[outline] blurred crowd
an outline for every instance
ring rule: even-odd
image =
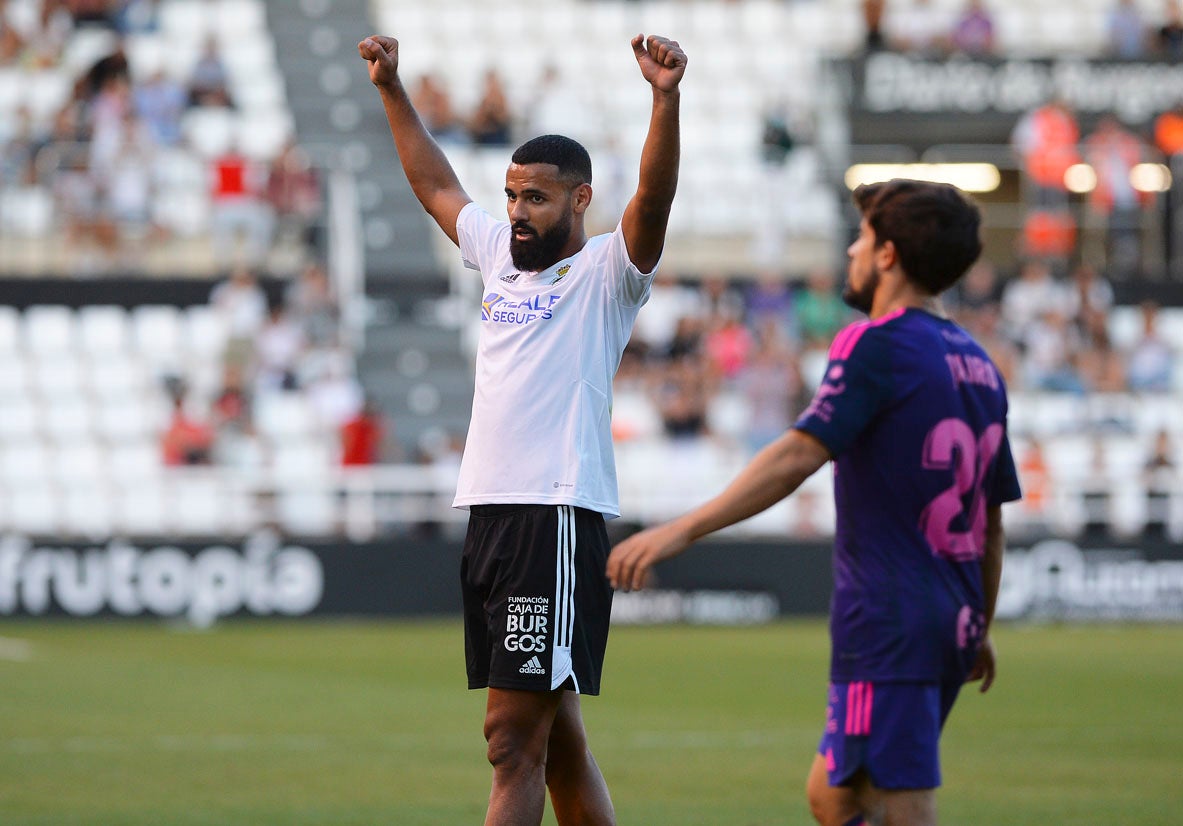
[[[308,156],[292,141],[267,157],[245,152],[234,135],[220,135],[214,142],[199,134],[202,117],[227,113],[237,106],[218,39],[211,35],[187,72],[177,74],[170,60],[150,67],[134,66],[126,48],[128,37],[157,30],[157,0],[0,0],[0,72],[23,69],[25,78],[51,79],[44,101],[24,100],[0,125],[0,188],[28,196],[23,215],[4,215],[8,229],[30,235],[43,234],[54,221],[64,230],[67,247],[77,251],[77,268],[138,270],[147,242],[209,229],[219,267],[242,261],[255,266],[263,263],[275,242],[281,238],[311,245],[322,204],[321,186]],[[92,58],[71,52],[81,31],[107,37]],[[32,209],[40,193],[48,193],[51,210]]]
[[[312,448],[326,443],[332,446],[332,461],[342,466],[368,465],[401,459],[401,447],[390,436],[385,419],[366,395],[357,377],[353,353],[341,335],[339,308],[324,268],[312,263],[281,290],[266,290],[250,267],[240,267],[212,288],[209,304],[225,336],[218,365],[219,379],[210,392],[199,394],[183,376],[171,375],[164,378],[173,413],[161,437],[162,460],[168,466],[218,465],[251,471],[271,467],[274,445],[261,435],[256,416],[260,407],[281,396],[297,400],[302,418],[282,427],[291,437],[288,447],[309,436]]]

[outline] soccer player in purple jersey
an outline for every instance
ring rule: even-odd
[[[810,475],[832,460],[837,519],[833,559],[834,587],[831,609],[831,671],[826,724],[806,786],[811,810],[822,826],[869,824],[924,826],[936,823],[935,790],[940,784],[939,733],[963,682],[980,679],[985,692],[995,677],[994,651],[988,635],[999,587],[1004,540],[1000,506],[1021,496],[1006,427],[1007,398],[1000,374],[979,344],[941,313],[937,296],[962,276],[981,253],[979,210],[952,186],[904,180],[858,187],[853,196],[862,214],[859,235],[848,249],[849,267],[843,300],[870,317],[839,332],[831,347],[826,373],[811,405],[791,429],[758,454],[721,494],[677,519],[638,533],[616,546],[608,561],[612,586],[628,590],[644,587],[653,564],[678,554],[702,537],[761,512],[793,492]]]

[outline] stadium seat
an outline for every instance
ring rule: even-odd
[[[51,354],[46,357],[31,360],[29,365],[33,391],[43,400],[50,401],[65,399],[67,403],[82,393],[83,383],[82,366],[76,357],[68,357],[64,354]]]
[[[54,356],[64,356],[73,352],[75,343],[74,311],[69,307],[57,305],[34,305],[25,310],[23,317],[23,339],[26,351],[37,357]]]
[[[180,363],[181,341],[181,323],[180,312],[177,307],[166,305],[141,305],[131,311],[133,338],[137,350],[151,366],[162,368],[178,368]]]
[[[136,480],[127,486],[116,489],[112,506],[114,527],[120,532],[133,536],[165,536],[172,530],[169,514],[162,485],[154,483],[150,484]]]
[[[56,492],[47,486],[40,484],[23,484],[17,487],[10,487],[7,496],[8,503],[7,525],[10,530],[33,536],[45,537],[58,536],[61,527],[60,514],[60,498]]]
[[[320,536],[332,534],[337,528],[337,511],[332,493],[327,490],[282,490],[277,491],[276,504],[276,514],[279,523],[285,532],[299,536]]]
[[[42,432],[54,442],[71,443],[91,438],[94,433],[94,418],[92,408],[85,397],[79,393],[75,395],[60,395],[45,403],[41,410]]]
[[[96,540],[104,540],[111,536],[116,523],[114,505],[109,490],[104,487],[97,487],[93,485],[69,485],[61,494],[59,518],[64,533]]]
[[[12,397],[0,404],[0,445],[9,445],[26,443],[39,435],[41,423],[38,408],[27,396]]]
[[[23,357],[16,353],[0,357],[0,406],[10,400],[23,401],[31,391],[30,386],[29,370]]]
[[[130,327],[127,311],[122,307],[115,305],[92,305],[78,309],[77,315],[77,326],[80,351],[89,358],[97,360],[101,357],[117,355],[127,352],[131,342]]]

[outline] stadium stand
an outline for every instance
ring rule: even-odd
[[[258,256],[261,271],[290,283],[344,234],[334,227],[333,203],[352,202],[365,294],[343,281],[341,262],[331,261],[343,345],[304,362],[294,389],[253,388],[246,425],[221,411],[231,337],[226,322],[208,304],[112,299],[87,305],[44,300],[0,309],[0,528],[42,535],[234,535],[268,524],[295,534],[369,536],[430,518],[455,522],[448,509],[457,440],[464,431],[471,394],[469,314],[479,286],[424,218],[397,169],[381,113],[352,49],[359,35],[377,29],[401,38],[406,71],[438,75],[460,113],[473,111],[486,69],[499,68],[513,115],[511,143],[535,130],[564,131],[589,145],[597,175],[595,230],[614,221],[631,188],[648,102],[625,41],[634,31],[669,31],[684,43],[692,60],[683,107],[684,155],[665,268],[693,293],[705,277],[721,274],[744,287],[771,264],[781,278],[835,265],[847,230],[834,94],[827,58],[858,54],[865,37],[858,0],[568,0],[564,2],[448,0],[427,4],[374,0],[302,0],[278,7],[258,0],[160,0],[155,18],[61,27],[55,56],[27,56],[0,66],[0,271],[23,277],[190,277],[215,283],[227,264],[211,237],[222,207],[208,183],[211,171],[261,198],[267,169],[293,138],[314,164],[327,198],[310,233],[283,234]],[[1012,382],[1016,454],[1042,448],[1049,494],[1016,518],[1032,531],[1080,532],[1089,525],[1093,468],[1101,472],[1109,523],[1116,531],[1135,532],[1151,521],[1152,477],[1143,472],[1161,431],[1171,438],[1167,522],[1183,536],[1183,418],[1176,414],[1183,390],[1183,314],[1165,305],[1157,322],[1173,371],[1164,391],[1067,395],[1026,386],[1021,365]],[[669,438],[653,390],[658,373],[620,390],[615,406],[622,498],[637,521],[668,516],[719,487],[750,455],[753,406],[738,380],[709,377],[701,432],[689,439]],[[150,180],[149,221],[122,213],[112,221],[92,173],[94,141],[81,153],[75,122],[78,84],[102,61],[123,54],[132,94],[181,86],[186,92],[209,44],[214,44],[230,105],[183,105],[174,136],[114,167],[125,173],[130,211],[137,181]],[[1097,57],[1107,53],[1107,0],[990,1],[1000,55]],[[370,468],[339,468],[341,411],[357,405],[363,391],[378,401],[394,434],[385,458],[409,461]],[[509,146],[444,145],[472,197],[493,209],[499,204]],[[162,450],[178,393],[194,427],[232,423],[203,466],[169,467]],[[739,532],[828,532],[826,478],[821,473],[804,497],[767,512]],[[1143,331],[1138,306],[1114,306],[1105,324],[1116,352],[1129,359]],[[793,341],[801,395],[815,382],[825,354]],[[39,0],[11,0],[6,13],[32,33]],[[792,151],[770,154],[768,122],[784,125]],[[1159,21],[1161,3],[1140,3],[1149,26]],[[959,0],[936,1],[950,21],[965,5]],[[519,47],[523,43],[562,42],[563,51]],[[241,151],[241,164],[217,166],[231,148]]]

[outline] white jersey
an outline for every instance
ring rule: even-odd
[[[460,470],[455,508],[479,504],[518,503],[572,505],[619,517],[618,491],[611,433],[612,382],[638,312],[648,297],[654,273],[642,274],[629,259],[621,228],[590,238],[579,252],[538,273],[522,273],[514,267],[509,252],[511,227],[470,202],[459,214],[456,227],[464,265],[480,271],[484,284],[472,416]]]

